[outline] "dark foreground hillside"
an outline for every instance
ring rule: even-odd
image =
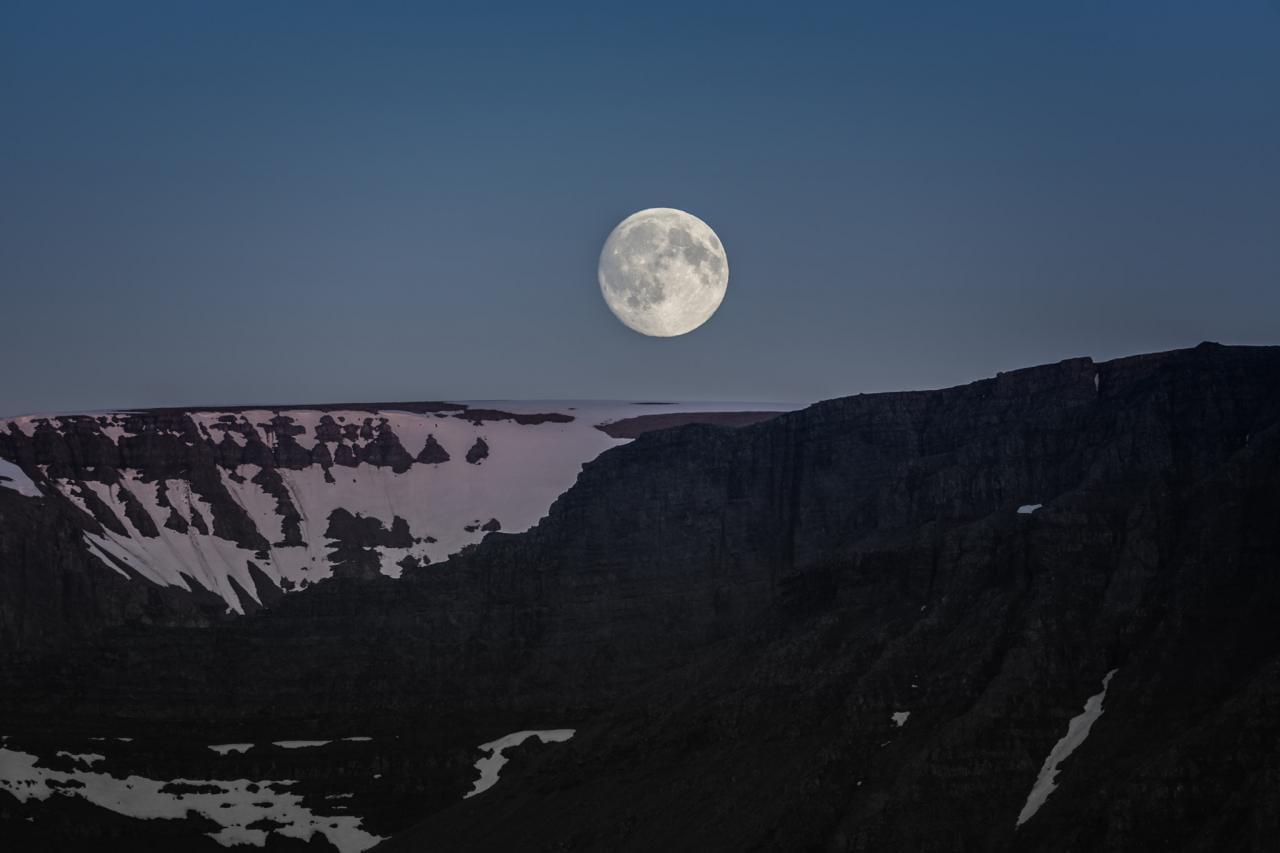
[[[118,628],[35,666],[8,667],[0,688],[0,729],[17,739],[52,741],[106,731],[157,744],[368,735],[381,751],[308,772],[349,776],[353,810],[390,850],[1272,850],[1280,833],[1280,348],[1201,348],[1100,363],[1081,358],[942,391],[847,397],[740,429],[693,426],[648,433],[592,462],[541,524],[523,535],[493,534],[458,557],[390,580],[333,580],[285,598],[261,614],[199,628]],[[74,799],[18,802],[0,790],[1,833],[50,847],[126,842],[141,820],[118,826],[105,810],[78,804],[74,829],[56,818]],[[519,729],[575,727],[571,741],[523,749],[491,790],[467,800],[476,745]],[[1047,799],[1018,825],[1043,764],[1089,701],[1102,710],[1058,770]],[[297,772],[284,752],[249,770],[213,758],[200,776]],[[167,760],[160,746],[132,760],[158,774]]]

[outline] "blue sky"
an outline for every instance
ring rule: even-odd
[[[1273,1],[1069,3],[609,4],[248,3],[19,2],[6,2],[0,34],[0,288],[0,414],[147,405],[505,397],[809,400],[865,391],[937,387],[1073,355],[1108,357],[1199,343],[1280,343],[1280,4]],[[647,339],[618,324],[600,298],[594,270],[602,240],[626,214],[655,205],[687,209],[715,227],[729,254],[730,288],[720,311],[701,329],[677,339]]]

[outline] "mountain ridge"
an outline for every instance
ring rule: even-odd
[[[364,734],[387,739],[429,725],[436,770],[416,770],[405,783],[430,792],[388,814],[372,804],[391,795],[386,782],[352,783],[379,836],[400,834],[417,817],[426,821],[386,849],[418,849],[428,839],[456,850],[543,849],[1263,849],[1279,826],[1280,642],[1271,627],[1280,596],[1280,348],[1202,347],[1100,363],[1078,358],[949,389],[846,397],[738,429],[691,425],[649,433],[594,458],[526,533],[492,533],[444,562],[406,570],[401,578],[333,578],[264,610],[211,628],[119,627],[78,653],[0,672],[0,723],[20,733],[99,729],[174,739],[197,732],[226,741]],[[573,738],[520,760],[494,789],[469,799],[468,746],[534,727],[577,730]],[[1035,816],[1017,826],[1045,759],[1113,669],[1102,712]]]

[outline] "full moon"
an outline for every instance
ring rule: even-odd
[[[715,232],[700,219],[684,211],[668,208],[651,208],[630,215],[614,228],[601,251],[598,269],[599,284],[606,303],[619,320],[632,329],[648,336],[669,337],[686,334],[704,324],[720,306],[727,288],[728,268],[726,253]]]

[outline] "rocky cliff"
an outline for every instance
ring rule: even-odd
[[[1268,849],[1280,830],[1280,660],[1280,348],[1201,348],[1099,363],[1080,358],[943,391],[846,397],[736,430],[695,424],[646,434],[593,460],[538,524],[524,534],[492,533],[451,559],[388,577],[336,579],[285,598],[264,612],[208,628],[132,626],[34,668],[9,667],[0,688],[3,728],[33,740],[93,729],[163,738],[220,736],[248,741],[366,732],[377,741],[429,728],[434,738],[403,783],[424,792],[414,805],[372,814],[365,823],[393,849],[650,849],[999,850]],[[467,799],[466,751],[509,731],[575,727],[575,736],[527,755],[493,789]]]

